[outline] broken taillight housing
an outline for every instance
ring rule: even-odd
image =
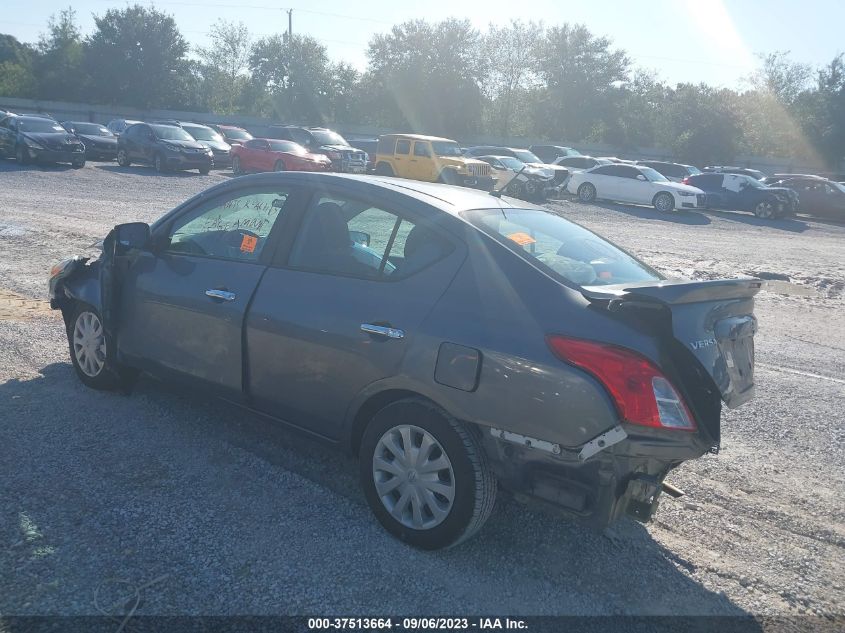
[[[545,338],[549,347],[558,358],[591,374],[604,386],[614,401],[623,420],[630,423],[649,427],[692,431],[696,430],[696,424],[682,397],[662,372],[648,359],[633,350],[605,343],[571,338],[558,335],[549,335]]]

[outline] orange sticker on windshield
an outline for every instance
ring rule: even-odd
[[[525,246],[536,242],[537,241],[528,234],[524,232],[517,232],[506,236],[511,240],[515,242],[521,246]]]
[[[257,245],[257,238],[249,235],[244,235],[242,241],[240,248],[241,252],[249,253],[253,253]]]

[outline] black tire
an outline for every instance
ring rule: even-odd
[[[437,183],[452,185],[457,185],[461,184],[455,170],[446,168],[441,171],[438,177]]]
[[[277,160],[274,165],[274,172],[279,172],[286,171],[285,163],[281,160]]]
[[[591,183],[587,182],[579,186],[577,192],[578,197],[581,202],[589,203],[594,201],[597,196],[596,187]]]
[[[661,212],[666,213],[673,211],[675,208],[675,203],[674,196],[667,192],[658,192],[653,199],[653,205],[655,209]]]
[[[166,162],[164,158],[161,153],[156,153],[154,157],[153,163],[155,170],[159,173],[164,173],[167,171]]]
[[[15,158],[16,156],[16,162],[20,165],[27,165],[30,161],[30,157],[28,149],[24,145],[20,144],[16,146]]]
[[[235,156],[232,163],[232,169],[234,174],[239,176],[244,174],[244,172],[241,165],[241,161],[239,157]]]
[[[71,166],[75,169],[79,169],[83,168],[86,164],[86,160],[85,159],[81,159],[81,160],[74,161]]]
[[[209,175],[210,171],[210,169],[209,167],[205,167],[203,168],[199,168],[198,170],[201,175]]]
[[[125,168],[131,166],[131,161],[128,154],[125,149],[119,149],[117,155],[116,159],[118,165]]]
[[[374,415],[364,433],[359,451],[361,483],[370,508],[385,529],[400,540],[420,549],[433,550],[455,546],[474,535],[490,517],[495,501],[497,483],[479,439],[473,431],[428,401],[415,398],[409,398],[389,404]],[[440,444],[451,465],[454,476],[454,498],[446,516],[441,522],[428,529],[415,529],[405,525],[391,515],[379,496],[376,487],[373,463],[380,440],[389,430],[402,425],[411,425],[428,433]]]
[[[524,196],[524,188],[523,183],[519,182],[515,177],[508,184],[505,189],[505,193],[509,196],[520,199]]]
[[[79,302],[70,310],[70,317],[67,321],[66,333],[68,338],[69,350],[72,363],[77,374],[82,383],[91,388],[99,390],[128,390],[137,375],[137,371],[119,365],[112,359],[113,355],[108,352],[108,347],[110,343],[103,334],[106,350],[103,354],[103,363],[101,368],[92,375],[90,368],[84,369],[80,360],[81,356],[77,351],[74,339],[74,335],[77,323],[89,315],[93,315],[102,327],[102,321],[99,312],[93,307],[87,304]]]
[[[774,219],[777,215],[777,210],[775,205],[770,200],[762,200],[755,205],[753,212],[755,216],[761,219]]]
[[[386,176],[391,177],[395,175],[393,170],[390,164],[381,162],[376,165],[375,170],[375,174],[381,176]]]

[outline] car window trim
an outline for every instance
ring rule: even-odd
[[[297,206],[295,214],[289,215],[289,222],[292,227],[283,243],[277,249],[267,266],[277,269],[353,279],[361,281],[383,283],[398,283],[410,279],[434,265],[449,258],[462,248],[466,248],[464,242],[456,238],[433,221],[424,218],[400,203],[384,199],[378,195],[370,196],[356,192],[351,193],[338,186],[329,185],[321,188],[303,188],[303,199],[301,204]],[[446,255],[418,269],[409,275],[395,278],[381,274],[377,277],[367,278],[354,274],[290,265],[289,260],[294,244],[302,229],[305,217],[317,197],[323,195],[344,196],[349,200],[366,204],[397,216],[399,221],[395,228],[403,221],[407,221],[415,226],[421,225],[430,230],[450,245],[451,249]],[[385,253],[384,262],[389,254],[389,248]],[[389,209],[381,205],[389,205]]]
[[[241,260],[211,255],[205,255],[189,253],[177,253],[157,248],[153,253],[157,258],[164,255],[199,257],[205,259],[254,264],[269,266],[279,247],[279,243],[283,241],[283,228],[291,223],[291,219],[302,202],[303,190],[302,186],[298,184],[290,184],[289,202],[292,211],[285,214],[281,221],[277,220],[273,225],[267,237],[267,241],[257,260]],[[248,183],[242,186],[220,192],[210,198],[202,196],[193,203],[182,208],[162,225],[158,227],[152,237],[152,243],[157,243],[169,235],[174,224],[181,218],[194,212],[198,207],[207,205],[224,198],[232,199],[240,196],[242,192],[252,189],[256,186]],[[273,188],[270,184],[266,188]]]

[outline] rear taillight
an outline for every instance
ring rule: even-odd
[[[689,177],[684,177],[682,181],[682,184],[689,185]]]
[[[602,383],[614,401],[623,420],[630,423],[650,427],[693,431],[697,428],[693,418],[681,396],[661,371],[647,358],[629,349],[604,343],[570,338],[558,335],[549,335],[545,338],[550,349],[558,358],[591,374]]]

